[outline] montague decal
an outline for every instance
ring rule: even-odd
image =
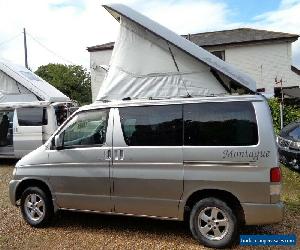
[[[244,150],[240,151],[232,150],[224,150],[223,153],[223,159],[226,159],[231,158],[229,159],[238,158],[249,158],[256,161],[260,158],[266,158],[270,157],[270,151],[260,150],[252,151]]]

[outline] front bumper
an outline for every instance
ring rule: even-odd
[[[299,170],[300,170],[300,151],[292,150],[285,148],[279,148],[278,150],[280,158],[280,162],[287,165]]]
[[[280,155],[280,156],[284,156],[288,159],[293,159],[300,160],[300,151],[288,149],[289,148],[279,148],[278,151]]]
[[[277,223],[281,221],[282,221],[283,215],[283,203],[279,202],[280,203],[270,204],[263,204],[247,203],[243,203],[241,204],[243,208],[245,216],[245,224],[248,225],[260,225]]]
[[[11,180],[9,184],[9,196],[11,204],[15,205],[16,207],[16,191],[18,186],[20,182],[19,180]]]

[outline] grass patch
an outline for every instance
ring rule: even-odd
[[[4,243],[6,240],[7,242],[7,237],[2,235],[0,235],[0,245]]]
[[[300,173],[292,170],[287,167],[282,165],[281,167],[283,178],[283,188],[281,198],[285,205],[288,210],[293,213],[299,213],[300,207]]]

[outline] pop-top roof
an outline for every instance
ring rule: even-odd
[[[17,82],[23,86],[39,98],[40,100],[52,102],[61,102],[70,101],[70,99],[60,91],[50,84],[23,66],[17,65],[7,61],[0,60],[0,70],[6,74]]]
[[[110,12],[110,14],[116,18],[116,20],[120,21],[120,17],[124,17],[141,26],[146,30],[159,37],[165,40],[179,49],[215,70],[225,75],[237,83],[239,86],[252,92],[256,92],[256,84],[254,80],[247,75],[241,72],[231,65],[223,61],[197,45],[156,22],[147,17],[124,5],[120,4],[110,4],[102,6]]]

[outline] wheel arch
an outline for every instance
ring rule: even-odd
[[[29,178],[22,180],[17,187],[16,190],[15,200],[17,201],[20,200],[22,193],[29,187],[37,187],[42,189],[50,198],[53,202],[53,196],[51,190],[49,186],[44,180],[32,178]]]
[[[233,211],[236,215],[238,220],[241,225],[245,224],[245,217],[243,209],[240,202],[238,198],[230,192],[226,191],[227,190],[215,189],[201,189],[203,190],[198,190],[192,193],[185,202],[184,213],[183,218],[184,216],[184,221],[188,221],[190,213],[190,212],[195,204],[199,201],[205,198],[211,198],[211,197],[219,199],[225,202]]]

